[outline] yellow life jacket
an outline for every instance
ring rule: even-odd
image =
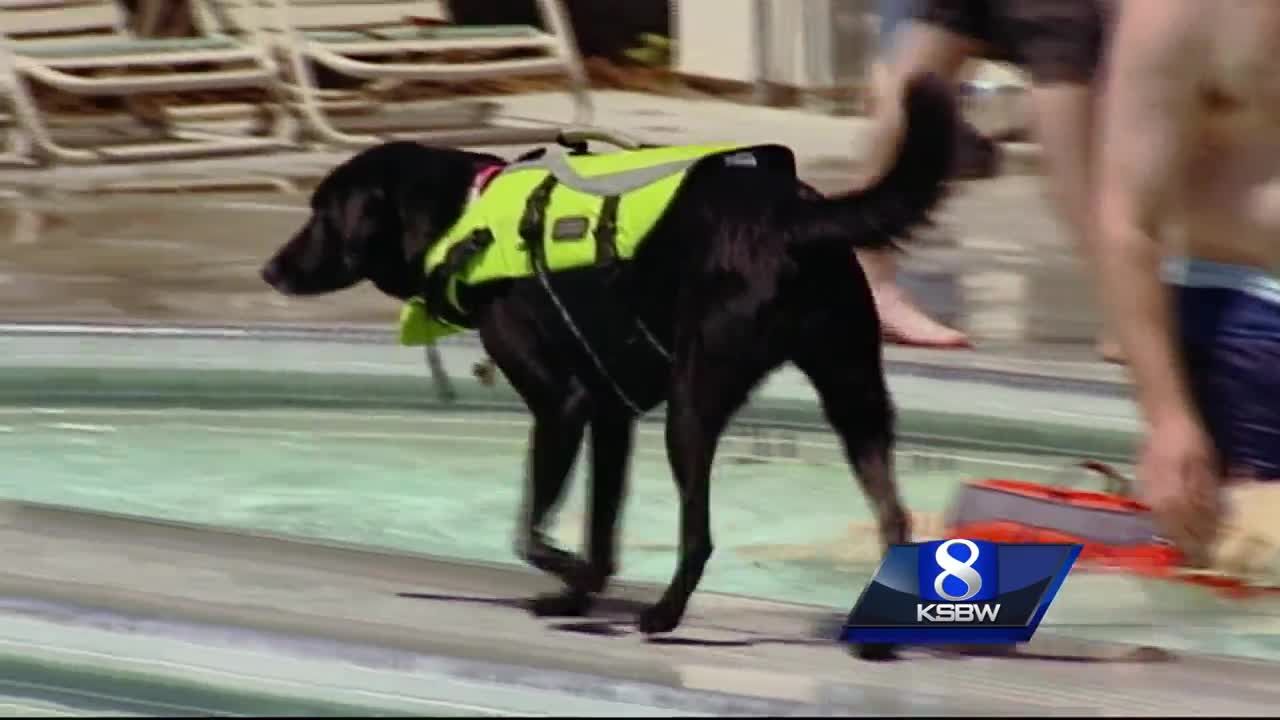
[[[403,306],[400,319],[400,342],[405,345],[426,345],[441,337],[468,329],[467,311],[458,300],[458,287],[533,276],[536,268],[526,237],[540,243],[534,250],[550,273],[632,258],[643,240],[657,224],[676,195],[689,171],[704,158],[724,154],[726,163],[756,167],[756,155],[736,144],[663,147],[588,155],[548,154],[505,167],[467,208],[457,222],[430,248],[423,263],[429,286],[437,289],[425,299],[417,296]],[[785,152],[787,161],[794,162],[786,148],[770,148],[770,153]]]

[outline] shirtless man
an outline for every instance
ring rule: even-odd
[[[1219,489],[1226,486],[1236,504],[1229,515],[1264,512],[1256,501],[1240,502],[1242,493],[1280,491],[1280,408],[1280,0],[1124,0],[1114,37],[1102,111],[1099,179],[1096,198],[1100,268],[1109,312],[1129,363],[1145,425],[1146,441],[1139,459],[1138,477],[1165,534],[1199,564],[1208,564],[1219,551],[1213,540],[1226,516]],[[1172,292],[1162,282],[1157,235],[1172,226],[1182,231],[1182,257],[1164,269]],[[1280,517],[1272,514],[1254,530],[1280,536]]]

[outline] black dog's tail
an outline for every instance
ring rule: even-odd
[[[928,221],[928,215],[944,197],[953,159],[958,113],[950,87],[936,75],[921,75],[910,80],[905,96],[905,133],[894,165],[878,182],[867,188],[831,198],[812,197],[806,204],[811,208],[794,238],[800,244],[843,242],[853,247],[872,248],[892,246],[894,238]]]

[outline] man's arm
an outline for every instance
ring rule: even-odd
[[[1201,0],[1125,0],[1115,31],[1102,103],[1100,145],[1096,150],[1100,172],[1095,205],[1100,231],[1098,257],[1105,299],[1137,387],[1138,401],[1149,425],[1192,421],[1194,413],[1175,347],[1168,297],[1160,276],[1161,253],[1156,234],[1172,199],[1171,192],[1182,182],[1189,131],[1195,120],[1197,93],[1206,52],[1202,44],[1205,6]]]

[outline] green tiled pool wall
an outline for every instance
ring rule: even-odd
[[[513,390],[503,383],[485,387],[466,375],[451,378],[457,397],[450,404],[438,400],[428,377],[419,376],[239,369],[175,370],[140,368],[8,367],[0,367],[0,405],[19,406],[60,405],[169,406],[210,409],[245,409],[283,407],[303,409],[394,410],[442,413],[523,408]],[[899,405],[898,432],[901,443],[1036,455],[1077,456],[1124,463],[1134,455],[1135,436],[1131,433],[1080,424],[1022,420],[956,411],[933,411]],[[759,391],[735,419],[740,432],[749,433],[752,427],[764,452],[786,452],[788,429],[819,430],[827,426],[814,399],[787,398]],[[645,415],[644,422],[662,423],[663,415],[661,406]]]

